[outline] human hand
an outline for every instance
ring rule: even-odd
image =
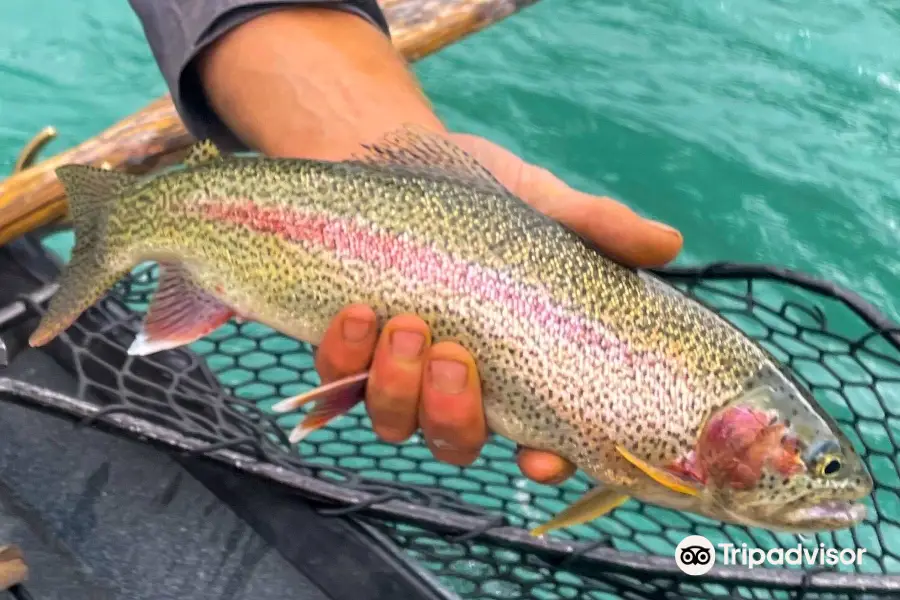
[[[433,343],[427,324],[415,315],[400,315],[388,321],[379,335],[374,311],[369,306],[353,305],[345,308],[333,319],[319,347],[315,362],[323,384],[369,369],[365,403],[377,435],[387,442],[400,443],[421,428],[425,440],[436,459],[458,465],[468,465],[476,459],[487,438],[479,375],[472,355],[461,345],[448,341]],[[449,134],[452,139],[495,175],[502,184],[530,205],[593,241],[607,256],[633,267],[657,267],[671,261],[681,249],[682,237],[675,229],[643,218],[625,206],[609,198],[593,196],[574,190],[545,169],[526,163],[507,150],[481,137],[463,134]],[[555,454],[519,447],[517,461],[524,475],[538,482],[552,484],[562,482],[573,474],[576,466]]]

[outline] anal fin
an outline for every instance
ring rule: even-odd
[[[697,487],[686,482],[677,476],[657,467],[651,465],[645,461],[635,456],[622,447],[617,445],[618,452],[627,460],[656,482],[673,491],[692,496],[700,496],[700,491]]]
[[[531,536],[541,536],[552,530],[587,523],[605,515],[629,500],[629,496],[600,485],[589,491],[563,511],[547,522],[531,530]]]
[[[170,263],[160,263],[161,274],[158,288],[152,299],[141,330],[128,350],[128,354],[143,356],[193,343],[212,332],[228,321],[234,314],[232,309],[208,293],[199,288],[191,279],[190,274],[182,265]]]
[[[295,410],[311,402],[315,402],[314,408],[305,416],[304,420],[293,429],[289,437],[291,443],[297,443],[310,433],[324,426],[334,418],[347,412],[363,399],[363,394],[368,376],[368,372],[358,373],[318,387],[303,394],[282,400],[271,409],[275,412],[282,413]]]

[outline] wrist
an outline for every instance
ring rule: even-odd
[[[405,123],[414,123],[440,131],[445,130],[403,59],[380,30],[357,15],[327,8],[301,7],[271,12],[251,20],[225,35],[202,54],[198,62],[199,74],[209,103],[223,121],[249,147],[269,155],[340,160],[359,150],[359,144],[369,142]]]

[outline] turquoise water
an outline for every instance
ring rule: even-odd
[[[725,260],[766,262],[801,270],[852,288],[894,318],[900,320],[900,185],[896,176],[900,169],[900,11],[884,1],[698,3],[678,0],[632,3],[591,0],[545,0],[515,17],[419,63],[415,68],[440,114],[452,129],[482,134],[554,172],[577,188],[618,198],[644,214],[676,225],[686,236],[682,264]],[[21,146],[47,124],[56,126],[60,136],[46,151],[55,153],[92,136],[166,91],[138,24],[126,2],[37,0],[0,6],[0,171],[10,169]],[[62,234],[53,246],[65,255],[72,237]],[[889,445],[888,433],[880,428],[876,438]],[[896,477],[896,469],[889,465],[882,471]],[[885,418],[872,408],[872,419]]]
[[[547,0],[504,24],[444,52],[418,69],[428,90],[452,126],[488,135],[529,159],[550,168],[574,186],[619,198],[642,212],[675,225],[685,233],[684,262],[728,260],[771,262],[813,273],[851,287],[895,316],[900,314],[900,184],[895,174],[900,166],[900,73],[897,69],[900,12],[871,1],[786,2],[780,1],[742,2]]]

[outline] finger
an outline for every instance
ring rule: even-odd
[[[560,456],[546,452],[523,447],[520,447],[517,456],[518,466],[525,476],[539,483],[550,485],[560,484],[574,474],[576,470],[575,465]]]
[[[431,347],[427,355],[419,411],[419,422],[427,444],[438,460],[458,465],[468,465],[476,459],[487,438],[487,430],[482,405],[480,381],[473,357],[460,345],[450,342],[441,342]]]
[[[371,360],[377,337],[377,322],[375,313],[370,307],[363,305],[350,305],[339,312],[329,325],[317,350],[315,363],[316,369],[323,383],[327,383],[346,376],[366,370]]]
[[[412,315],[400,315],[388,321],[381,333],[376,347],[367,388],[366,404],[375,432],[384,440],[393,443],[402,442],[412,435],[417,428],[419,403],[425,354],[430,346],[430,332],[426,323],[419,317]]]
[[[567,226],[594,243],[599,250],[611,258],[624,264],[636,267],[651,267],[662,266],[675,258],[683,246],[683,239],[680,233],[668,225],[644,218],[625,205],[610,198],[590,195],[573,189],[544,169],[527,164],[523,169],[521,177],[524,200],[540,211]]]
[[[591,195],[574,189],[545,169],[525,162],[510,151],[483,138],[464,134],[453,134],[454,141],[492,172],[503,185],[533,207],[577,232],[597,245],[600,250],[615,260],[634,267],[651,267],[664,265],[676,257],[683,245],[683,238],[676,229],[653,220],[643,218],[625,205],[610,198]]]

